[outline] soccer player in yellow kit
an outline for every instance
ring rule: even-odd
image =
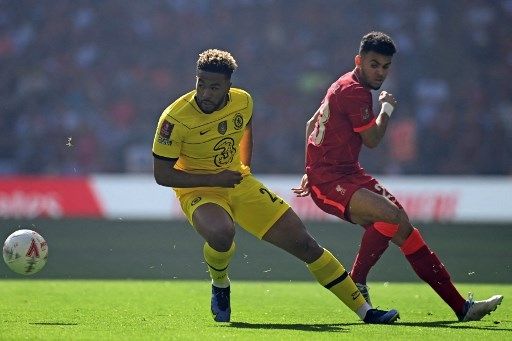
[[[212,281],[211,308],[215,321],[230,322],[230,281],[228,275],[228,265],[235,251],[235,222],[254,236],[275,245],[302,260],[319,283],[331,291],[366,323],[392,323],[400,316],[396,310],[385,311],[374,309],[367,303],[342,265],[329,251],[321,247],[311,236],[300,219],[288,204],[254,177],[250,170],[252,150],[252,132],[251,123],[253,104],[251,96],[243,90],[231,87],[231,75],[238,65],[229,52],[213,49],[200,53],[197,63],[196,88],[178,99],[165,109],[159,120],[153,143],[154,167],[154,178],[159,185],[173,188],[180,202],[183,212],[199,234],[205,239],[203,253]]]

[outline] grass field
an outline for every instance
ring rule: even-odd
[[[512,297],[512,285],[463,284],[458,287],[464,291],[473,290],[477,299],[500,293],[505,295],[505,300],[497,311],[478,322],[462,323],[456,322],[453,313],[435,294],[430,288],[423,284],[371,282],[372,298],[383,308],[397,308],[401,314],[401,320],[394,325],[366,325],[359,321],[356,315],[343,305],[329,292],[313,282],[271,282],[233,282],[232,287],[232,323],[215,323],[209,313],[209,281],[202,281],[68,280],[1,280],[0,285],[0,340],[36,339],[47,340],[168,340],[172,339],[187,340],[223,339],[240,340],[332,340],[339,339],[362,340],[435,340],[445,339],[456,340],[503,340],[512,338],[512,306],[507,299]]]
[[[202,340],[206,339],[253,340],[443,340],[512,340],[512,275],[511,264],[512,226],[505,224],[498,225],[430,224],[421,225],[422,234],[446,265],[458,289],[465,294],[469,291],[475,292],[475,299],[484,299],[496,293],[506,295],[497,311],[478,322],[458,323],[451,311],[426,284],[421,284],[397,247],[391,246],[369,275],[372,300],[382,308],[397,308],[403,317],[396,325],[388,326],[365,325],[328,291],[316,284],[303,264],[280,250],[256,239],[241,229],[236,230],[237,251],[230,266],[233,314],[231,323],[214,323],[209,311],[210,287],[202,254],[203,240],[184,221],[129,221],[121,219],[112,221],[80,219],[56,220],[0,220],[0,237],[4,239],[17,228],[34,228],[47,239],[49,250],[48,264],[40,273],[26,278],[14,273],[0,263],[0,340],[38,339],[43,340]],[[356,254],[362,231],[349,224],[327,222],[308,224],[308,228],[321,244],[329,249],[349,268]]]

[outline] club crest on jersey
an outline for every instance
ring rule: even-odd
[[[340,193],[340,195],[344,196],[346,192],[346,189],[342,187],[338,184],[335,189],[336,189],[336,191]]]
[[[234,118],[233,121],[235,129],[239,130],[243,127],[244,119],[243,121],[243,116],[239,113],[237,113]]]
[[[221,122],[218,125],[218,132],[223,135],[226,133],[227,129],[227,121],[225,120]]]

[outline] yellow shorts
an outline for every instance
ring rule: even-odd
[[[287,210],[290,206],[285,201],[270,190],[252,175],[248,175],[243,178],[242,182],[234,188],[223,188],[201,187],[185,193],[178,197],[183,211],[191,224],[193,225],[192,217],[194,210],[206,203],[214,203],[224,208],[224,209],[236,223],[253,235],[261,239],[264,235]]]

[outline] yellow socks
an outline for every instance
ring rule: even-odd
[[[230,285],[230,281],[228,275],[228,266],[231,259],[235,251],[235,244],[233,243],[230,248],[230,249],[224,252],[220,252],[215,250],[207,243],[205,243],[203,249],[204,258],[207,264],[210,275],[212,279],[212,284],[217,287],[221,288],[225,288]]]
[[[359,315],[361,319],[364,319],[367,311],[372,308],[368,304],[343,266],[328,250],[324,249],[323,254],[315,261],[307,265],[309,270],[321,285],[328,289],[334,294],[347,306],[353,311]]]

